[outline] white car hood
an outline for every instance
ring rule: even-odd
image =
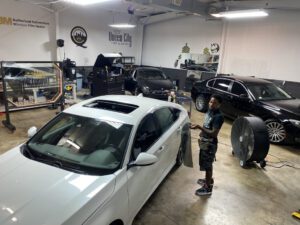
[[[82,214],[77,224],[81,224],[98,207],[108,200],[114,190],[115,180],[115,175],[97,176],[82,175],[71,172],[28,159],[21,154],[19,147],[17,147],[0,156],[0,225],[14,224],[31,225],[55,225],[62,224],[69,219],[77,212],[81,210]]]

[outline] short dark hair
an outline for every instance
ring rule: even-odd
[[[210,99],[212,98],[216,99],[219,103],[220,104],[221,104],[223,100],[221,96],[216,94],[213,94]]]

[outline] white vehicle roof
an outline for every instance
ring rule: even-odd
[[[87,100],[81,102],[68,108],[63,112],[67,113],[87,117],[104,120],[122,123],[133,125],[140,123],[139,122],[147,113],[152,112],[156,109],[163,107],[171,107],[176,108],[181,110],[185,109],[183,107],[177,104],[165,101],[158,100],[141,96],[114,95],[106,95],[97,97]],[[134,105],[138,106],[136,109],[129,113],[125,113],[102,109],[97,108],[87,107],[85,106],[98,100],[103,100],[122,103]]]

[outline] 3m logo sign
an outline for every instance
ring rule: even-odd
[[[182,4],[182,0],[172,0],[172,4],[177,6],[181,6]]]
[[[13,19],[10,17],[1,17],[0,15],[0,25],[13,25],[12,21],[13,23]]]

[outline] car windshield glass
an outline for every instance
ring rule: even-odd
[[[154,80],[162,80],[167,79],[163,73],[161,71],[157,70],[139,70],[137,74],[137,78],[143,79]]]
[[[132,127],[131,125],[86,117],[62,113],[49,123],[28,142],[28,146],[32,153],[38,154],[52,159],[56,162],[59,162],[61,165],[68,164],[79,166],[83,172],[90,173],[88,172],[94,170],[101,171],[101,169],[112,172],[119,168],[124,156]]]
[[[257,100],[278,100],[291,99],[292,97],[283,90],[277,86],[273,84],[247,84],[248,87],[254,96]]]

